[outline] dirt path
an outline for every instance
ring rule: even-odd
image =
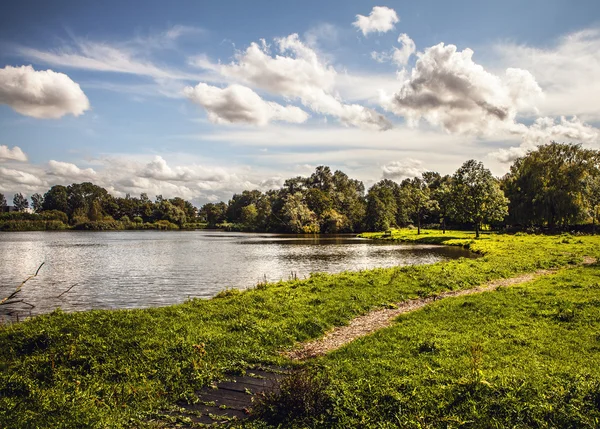
[[[284,355],[294,360],[303,360],[322,355],[339,348],[348,343],[358,338],[369,334],[377,330],[390,326],[394,319],[401,314],[417,310],[437,300],[452,297],[470,295],[493,290],[499,287],[511,286],[531,281],[541,276],[555,273],[559,270],[538,270],[538,271],[517,276],[511,278],[494,280],[478,287],[463,290],[443,292],[435,296],[404,301],[396,304],[396,308],[376,310],[351,320],[349,325],[335,328],[320,339],[301,344],[299,348],[286,352]],[[596,262],[596,258],[584,257],[583,264],[588,265]]]

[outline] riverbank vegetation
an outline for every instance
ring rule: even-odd
[[[31,196],[33,210],[37,213],[60,212],[65,214],[64,227],[92,230],[119,229],[189,229],[199,226],[239,231],[302,233],[327,233],[379,231],[412,225],[420,231],[422,224],[438,228],[473,229],[477,233],[483,228],[562,232],[576,228],[595,231],[600,204],[600,152],[575,145],[552,143],[540,147],[515,161],[508,174],[496,179],[480,161],[468,160],[452,175],[443,176],[436,172],[424,172],[419,177],[401,179],[402,175],[389,174],[366,191],[363,183],[326,166],[320,166],[308,177],[297,177],[286,180],[281,188],[266,191],[248,190],[233,195],[229,202],[207,203],[198,210],[191,202],[178,198],[166,199],[159,195],[153,202],[145,193],[138,197],[113,197],[105,189],[90,183],[74,184],[67,186],[56,185],[43,195],[35,194]],[[0,216],[0,230],[41,229],[59,229],[61,224],[42,222],[46,219],[5,219]],[[13,199],[14,207],[22,211],[29,206],[28,200],[18,193]],[[6,201],[0,194],[0,205]]]
[[[553,236],[484,234],[477,240],[473,234],[453,231],[443,234],[439,231],[394,230],[387,233],[367,235],[372,238],[463,246],[483,256],[422,266],[412,266],[328,275],[316,274],[307,279],[260,285],[247,291],[226,290],[211,300],[192,299],[180,305],[142,310],[96,311],[67,314],[59,311],[16,324],[0,326],[0,425],[13,427],[172,427],[174,423],[165,411],[174,410],[177,400],[194,401],[196,390],[228,374],[263,365],[317,366],[315,375],[326,379],[323,413],[278,413],[287,398],[280,397],[263,406],[275,416],[245,424],[260,427],[281,424],[285,427],[458,427],[461,423],[471,427],[542,426],[591,427],[598,422],[599,355],[600,303],[597,298],[599,267],[576,268],[584,256],[600,257],[600,238],[566,234]],[[442,291],[469,288],[491,280],[547,268],[565,268],[560,273],[530,285],[440,303],[401,318],[393,327],[347,346],[313,363],[298,364],[286,360],[279,352],[293,348],[299,342],[320,337],[327,331],[371,310],[413,298],[435,295]]]

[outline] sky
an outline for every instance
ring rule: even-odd
[[[277,189],[287,177],[310,175],[318,165],[328,165],[364,182],[367,187],[384,178],[398,181],[431,170],[450,175],[467,159],[481,160],[497,177],[507,173],[512,161],[538,145],[558,141],[600,149],[600,8],[598,0],[508,0],[501,2],[424,0],[420,1],[219,1],[23,1],[4,4],[0,20],[0,191],[10,199],[16,191],[28,195],[45,192],[53,185],[92,181],[116,195],[180,196],[197,204],[228,199],[245,189]]]

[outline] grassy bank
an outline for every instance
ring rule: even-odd
[[[22,323],[0,327],[0,427],[151,427],[158,411],[172,406],[176,400],[192,398],[194,390],[230,371],[242,371],[249,366],[285,362],[278,352],[304,340],[319,337],[326,331],[372,309],[410,298],[429,295],[444,290],[466,288],[491,280],[543,268],[569,266],[581,261],[582,256],[600,256],[600,239],[594,237],[554,236],[512,236],[490,235],[474,241],[472,234],[450,232],[444,235],[431,231],[420,236],[411,231],[399,231],[388,238],[419,242],[460,245],[482,254],[479,259],[464,259],[426,266],[383,269],[333,275],[317,274],[308,279],[262,285],[245,292],[227,291],[210,300],[192,300],[180,305],[155,309],[120,311],[95,311],[73,314],[56,312]],[[338,353],[349,353],[346,348],[324,360],[335,380],[330,389],[339,389],[339,402],[329,408],[337,420],[360,426],[360,421],[349,417],[354,409],[363,420],[371,412],[368,404],[400,388],[393,367],[397,357],[392,354],[380,360],[361,361],[362,369],[346,370],[354,363]],[[463,323],[456,313],[443,322],[477,326],[488,317],[475,311],[472,320]],[[369,419],[367,423],[385,422],[394,415],[383,411]],[[593,277],[594,268],[565,271],[569,273],[588,273]],[[598,331],[600,321],[586,318],[590,328]],[[434,383],[425,388],[438,389],[440,395],[447,391]],[[364,346],[372,350],[387,347],[385,340],[380,345]],[[449,408],[439,403],[439,414],[443,415]],[[393,397],[389,410],[401,403]],[[419,386],[419,377],[405,386]],[[314,415],[316,419],[331,423],[325,416]],[[444,373],[444,380],[450,380],[455,375]],[[423,399],[430,394],[415,390]],[[392,377],[387,385],[378,380]],[[536,341],[528,350],[536,352]],[[418,320],[412,329],[419,332]],[[515,313],[514,320],[518,321],[522,315]]]

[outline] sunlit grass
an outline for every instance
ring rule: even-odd
[[[210,300],[192,300],[181,305],[143,310],[96,311],[67,314],[59,311],[22,323],[0,327],[0,427],[116,427],[147,426],[157,412],[174,404],[177,399],[193,399],[195,390],[230,371],[240,371],[250,366],[285,362],[279,351],[292,347],[298,342],[318,337],[333,326],[346,324],[349,320],[372,309],[410,298],[429,295],[444,290],[466,288],[491,280],[543,268],[570,266],[580,262],[582,256],[600,256],[600,239],[593,237],[564,236],[486,235],[475,241],[473,234],[449,232],[445,235],[430,230],[419,236],[413,231],[402,230],[384,238],[428,243],[462,245],[482,254],[482,258],[457,260],[426,266],[403,267],[337,274],[317,274],[308,279],[268,284],[244,292],[230,291]],[[393,376],[394,357],[361,361],[363,375],[346,372],[342,358],[333,365],[340,383],[356,382],[356,407],[380,396],[369,396],[366,386],[380,384],[379,377]],[[467,323],[475,329],[489,316],[475,311]],[[448,314],[443,326],[451,323],[460,325],[464,311]],[[432,347],[446,347],[443,339],[436,340],[436,335],[422,336],[433,341]],[[593,320],[589,328],[598,330],[600,324]],[[484,366],[489,350],[484,343]],[[518,301],[519,295],[506,295]],[[456,376],[466,376],[462,369]],[[514,320],[522,316],[515,313]]]

